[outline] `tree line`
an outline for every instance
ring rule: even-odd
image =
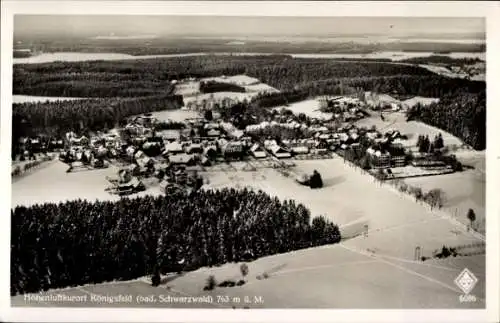
[[[437,64],[454,65],[458,65],[460,66],[465,65],[469,65],[481,62],[480,58],[474,57],[466,58],[454,58],[449,56],[443,55],[432,55],[428,57],[418,57],[408,58],[401,61],[403,62],[415,64]]]
[[[301,204],[296,204],[292,200],[280,202],[278,198],[270,196],[261,191],[230,189],[199,191],[159,197],[148,196],[134,199],[125,198],[115,202],[76,200],[58,204],[50,203],[28,207],[17,207],[11,211],[11,294],[27,293],[54,288],[116,280],[126,280],[157,272],[192,270],[201,267],[255,259],[260,257],[315,246],[340,242],[341,237],[338,227],[321,216],[311,220],[309,210]]]

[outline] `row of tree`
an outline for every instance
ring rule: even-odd
[[[420,135],[418,136],[417,145],[419,152],[424,153],[432,153],[436,150],[440,150],[440,149],[444,148],[444,141],[441,133],[439,133],[439,134],[435,136],[433,142],[431,142],[428,135],[424,136],[425,135]]]
[[[202,191],[157,197],[148,196],[134,199],[125,198],[115,202],[76,200],[58,204],[50,203],[28,207],[17,207],[11,211],[11,294],[35,292],[49,288],[70,286],[114,280],[130,279],[159,271],[164,272],[196,269],[200,267],[254,259],[264,256],[309,247],[340,242],[339,228],[321,216],[311,220],[309,209],[292,201],[280,201],[261,191],[231,189],[212,191]]]
[[[455,58],[450,56],[444,55],[432,55],[428,57],[416,57],[408,58],[401,61],[403,62],[415,64],[442,64],[460,66],[464,65],[468,65],[477,63],[482,61],[478,57],[473,57]]]

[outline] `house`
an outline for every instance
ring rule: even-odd
[[[172,142],[165,145],[165,152],[171,154],[176,154],[183,153],[184,151],[182,144],[176,141],[174,142]]]
[[[200,165],[206,166],[210,166],[211,164],[211,163],[208,157],[204,156],[202,156],[201,159],[200,163],[202,164]]]
[[[446,168],[446,164],[442,161],[434,160],[430,160],[423,158],[417,158],[419,159],[414,159],[411,163],[411,165],[415,167],[419,167],[429,169],[439,169]]]
[[[79,137],[81,138],[76,138],[74,137],[70,139],[70,144],[73,145],[77,145],[81,146],[88,145],[89,143],[89,139],[87,137],[83,136]]]
[[[366,151],[369,157],[369,159],[370,163],[373,168],[390,168],[391,166],[391,157],[389,153],[387,152],[382,153],[380,150],[374,150],[374,149],[370,147]]]
[[[210,137],[220,137],[221,133],[220,130],[213,129],[209,129],[211,130],[207,131],[207,136]]]
[[[95,149],[95,156],[99,158],[105,157],[108,153],[108,149],[102,146],[100,146]]]
[[[406,156],[404,155],[399,155],[395,156],[391,156],[391,163],[392,167],[404,167],[406,164]]]
[[[258,158],[264,158],[268,155],[267,154],[264,149],[262,149],[258,143],[255,143],[250,149],[250,151],[253,157]]]
[[[277,144],[276,140],[265,140],[264,143],[264,147],[267,149],[271,149],[271,147],[277,146]]]
[[[197,143],[191,143],[185,147],[185,152],[189,154],[197,153],[201,153],[203,152],[203,148],[201,144]]]
[[[235,158],[234,157],[238,158],[242,157],[243,149],[243,143],[240,141],[228,141],[222,145],[221,146],[221,150],[225,157]]]
[[[269,148],[274,156],[278,158],[290,158],[291,156],[290,152],[282,147],[276,145]]]
[[[137,151],[134,155],[134,158],[137,160],[142,158],[145,157],[145,153],[142,151],[141,150]]]
[[[126,148],[125,153],[126,151],[127,156],[132,157],[134,157],[136,149],[134,148],[136,147],[130,146]]]
[[[194,163],[194,156],[189,154],[188,154],[183,153],[179,154],[168,156],[168,161],[169,161],[171,165],[193,165]]]
[[[217,147],[214,145],[210,145],[203,148],[203,155],[211,159],[215,159],[217,155]]]
[[[158,131],[157,134],[160,137],[165,141],[171,142],[180,140],[181,135],[179,130],[162,130],[162,131]]]
[[[149,157],[145,156],[141,158],[136,160],[137,162],[137,163],[141,169],[142,170],[146,169],[150,167],[153,167],[155,163],[153,159]]]
[[[308,154],[309,152],[309,148],[307,146],[303,145],[298,145],[293,147],[292,146],[291,151],[295,154]]]
[[[123,178],[126,174],[138,175],[140,171],[140,169],[139,165],[135,164],[131,164],[129,165],[120,171],[120,177]],[[124,170],[125,172],[125,173],[123,172]]]
[[[340,141],[344,143],[348,141],[350,137],[347,133],[341,132],[343,133],[338,133],[338,137]]]
[[[215,130],[220,129],[220,127],[219,123],[217,123],[211,122],[213,123],[208,123],[204,125],[204,129],[206,130],[210,130],[215,129]]]

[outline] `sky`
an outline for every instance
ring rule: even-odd
[[[17,36],[35,34],[54,34],[63,33],[75,35],[108,35],[113,34],[128,35],[132,34],[137,35],[151,34],[159,36],[177,35],[204,36],[326,36],[352,35],[361,36],[374,34],[388,36],[410,36],[446,34],[482,34],[484,39],[485,29],[485,20],[481,18],[450,18],[386,17],[239,17],[191,16],[123,16],[44,15],[16,15],[14,23],[14,34]]]

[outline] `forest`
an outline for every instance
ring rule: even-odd
[[[115,280],[126,280],[150,274],[157,271],[164,272],[193,270],[203,266],[213,266],[231,262],[249,261],[263,256],[327,244],[338,243],[341,238],[338,227],[323,217],[310,218],[310,212],[306,207],[291,200],[282,201],[261,191],[231,189],[201,191],[156,197],[149,196],[131,199],[127,198],[114,202],[76,200],[57,204],[50,203],[28,207],[17,207],[11,211],[11,295],[37,292],[42,290]]]
[[[435,64],[456,65],[468,65],[477,63],[482,61],[478,58],[454,58],[449,56],[443,55],[432,55],[428,57],[418,57],[410,58],[402,60],[402,62],[410,63],[415,64]]]
[[[30,120],[33,129],[42,130],[46,127],[58,129],[62,131],[79,127],[80,123],[92,129],[102,126],[110,127],[122,116],[130,116],[134,110],[141,113],[161,110],[163,105],[167,108],[179,107],[180,98],[173,96],[174,88],[171,81],[191,77],[200,78],[227,75],[246,74],[279,89],[281,93],[259,95],[249,104],[260,109],[284,105],[320,95],[343,95],[371,91],[405,97],[420,96],[446,99],[431,106],[439,108],[439,116],[429,115],[430,107],[410,111],[410,118],[423,121],[454,134],[475,148],[485,147],[485,113],[481,112],[481,98],[486,90],[485,82],[443,77],[420,67],[376,62],[360,62],[297,58],[284,55],[266,56],[219,56],[213,55],[140,60],[80,62],[59,62],[44,64],[14,65],[14,94],[49,96],[103,97],[95,101],[86,100],[52,104],[38,103],[14,105],[14,116]],[[116,106],[137,106],[126,113],[114,113]],[[123,101],[116,99],[114,104],[108,103],[116,97],[138,96]],[[469,116],[469,119],[452,122],[457,116]]]
[[[464,140],[464,142],[470,145],[475,149],[482,150],[486,148],[486,92],[482,91],[478,93],[460,93],[450,94],[442,97],[439,103],[433,103],[427,106],[423,106],[419,104],[410,109],[407,113],[407,120],[418,120],[433,126],[443,129]]]
[[[292,58],[286,55],[266,56],[219,56],[214,55],[141,60],[79,62],[60,62],[37,64],[14,65],[13,84],[13,94],[18,94],[44,96],[97,97],[142,96],[153,94],[172,94],[173,88],[171,81],[192,77],[199,78],[243,74],[256,78],[280,90],[289,91],[316,81],[330,79],[403,75],[433,75],[430,71],[417,67],[362,61],[364,62],[340,61],[321,59],[306,59]]]

